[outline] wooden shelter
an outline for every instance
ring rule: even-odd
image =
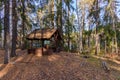
[[[28,48],[28,53],[29,53],[33,52],[38,54],[39,53],[43,54],[44,53],[46,52],[44,51],[49,52],[51,52],[47,50],[51,50],[50,49],[54,51],[55,51],[59,48],[59,44],[62,39],[60,34],[58,30],[59,29],[52,29],[48,28],[46,29],[36,29],[29,34],[28,34],[26,38],[30,41],[31,41],[31,46],[29,50]],[[34,48],[32,47],[33,43],[33,41],[39,41],[37,42],[41,41],[41,48]],[[51,46],[45,45],[44,44],[45,40],[49,40],[51,42]]]

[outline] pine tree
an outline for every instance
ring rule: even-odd
[[[5,0],[4,3],[5,7],[4,10],[5,8],[4,13],[5,14],[4,21],[4,37],[5,45],[5,49],[4,62],[5,64],[9,63],[10,59],[10,33],[9,28],[10,30],[9,19],[9,7],[10,3],[9,0]]]

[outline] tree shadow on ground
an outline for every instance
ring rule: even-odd
[[[99,62],[97,58],[93,59],[91,57],[89,58],[84,58],[79,56],[82,56],[75,53],[69,53],[63,52],[56,54],[48,55],[40,57],[38,57],[33,54],[25,54],[27,53],[27,51],[23,53],[26,55],[21,55],[17,57],[17,59],[14,64],[11,64],[12,66],[8,72],[3,76],[0,79],[3,80],[36,80],[69,80],[104,80],[116,80],[116,75],[118,76],[120,71],[118,71],[114,69],[109,73],[105,73],[104,71],[99,64]],[[115,75],[112,74],[115,73]],[[95,61],[96,60],[98,61]],[[118,80],[118,77],[117,78]]]
[[[119,76],[120,72],[120,66],[119,62],[114,61],[114,59],[110,59],[103,57],[95,56],[91,56],[92,60],[88,59],[88,61],[90,61],[96,64],[98,64],[99,67],[100,65],[101,70],[104,70],[105,74],[107,72],[103,69],[102,65],[103,60],[105,63],[106,61],[106,64],[110,70],[110,71],[109,75],[113,76],[115,80],[119,80],[120,78],[120,74]]]

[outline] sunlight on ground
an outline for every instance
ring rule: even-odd
[[[108,60],[116,63],[116,64],[120,64],[120,61],[118,61],[114,59],[109,59],[97,56],[93,56],[93,57],[104,60]]]
[[[8,73],[11,67],[13,67],[13,65],[11,64],[7,64],[0,72],[0,78],[1,78]]]
[[[114,59],[109,59],[97,56],[92,56],[98,59],[100,59],[108,61],[113,62],[117,64],[117,66],[114,65],[110,65],[110,68],[115,70],[120,71],[120,67],[119,64],[120,66],[120,61],[118,61]],[[111,64],[112,64],[112,63],[111,62]]]
[[[109,66],[112,68],[116,70],[120,71],[120,67],[118,66],[119,67],[113,66]]]
[[[111,69],[110,75],[108,74],[110,76],[106,76],[107,73],[104,72],[103,68],[101,68],[100,61],[98,56],[88,58],[84,58],[76,53],[69,53],[65,52],[57,53],[49,55],[44,55],[46,56],[39,57],[34,54],[27,54],[27,51],[19,51],[19,55],[17,57],[11,58],[11,62],[7,65],[0,63],[0,80],[55,80],[53,79],[57,80],[61,79],[62,80],[87,80],[91,79],[98,80],[117,80],[120,72],[120,68],[119,65],[114,63],[110,61],[106,58],[106,63],[108,60],[108,64]],[[105,61],[105,58],[101,58],[104,59]]]
[[[120,61],[114,60],[110,60],[118,64],[120,64]]]
[[[0,64],[0,67],[4,66],[2,65],[4,64]]]
[[[16,60],[14,61],[17,62],[18,62],[22,60],[23,58],[24,57],[20,57]]]
[[[48,57],[49,62],[50,61],[54,61],[59,59],[61,57],[57,55],[52,55]]]

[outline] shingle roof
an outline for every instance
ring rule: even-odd
[[[33,31],[29,34],[28,34],[26,38],[30,40],[39,39],[49,39],[54,35],[52,34],[56,34],[54,33],[58,30],[56,29],[37,29]]]

